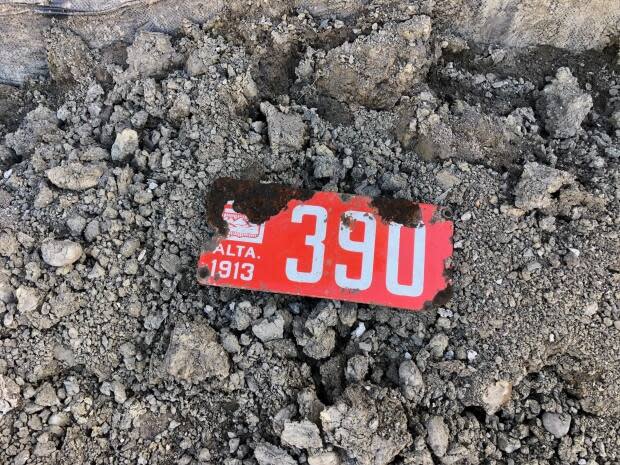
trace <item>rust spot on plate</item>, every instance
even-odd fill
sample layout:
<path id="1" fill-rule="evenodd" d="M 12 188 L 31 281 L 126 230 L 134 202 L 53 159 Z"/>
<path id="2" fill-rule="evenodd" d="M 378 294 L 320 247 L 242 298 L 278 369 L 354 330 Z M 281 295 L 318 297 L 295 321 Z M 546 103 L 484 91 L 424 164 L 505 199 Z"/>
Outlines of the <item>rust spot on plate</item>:
<path id="1" fill-rule="evenodd" d="M 247 216 L 249 221 L 255 224 L 261 224 L 284 209 L 291 200 L 307 200 L 314 195 L 314 191 L 278 184 L 262 184 L 256 181 L 242 180 L 230 178 L 218 178 L 214 183 L 212 188 L 207 197 L 207 220 L 222 236 L 227 234 L 227 225 L 222 216 L 222 212 L 226 203 L 234 200 L 234 210 Z"/>
<path id="2" fill-rule="evenodd" d="M 407 227 L 416 227 L 420 222 L 422 218 L 420 207 L 417 203 L 404 199 L 393 199 L 382 197 L 377 197 L 372 199 L 371 206 L 376 209 L 382 220 L 386 223 L 392 222 L 401 224 Z"/>

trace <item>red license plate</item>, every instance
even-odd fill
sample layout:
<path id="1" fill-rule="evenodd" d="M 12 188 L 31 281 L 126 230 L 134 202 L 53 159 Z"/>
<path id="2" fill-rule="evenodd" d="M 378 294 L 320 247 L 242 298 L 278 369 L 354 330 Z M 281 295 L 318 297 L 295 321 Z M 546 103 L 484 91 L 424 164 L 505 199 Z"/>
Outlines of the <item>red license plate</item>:
<path id="1" fill-rule="evenodd" d="M 453 222 L 442 219 L 436 206 L 399 199 L 373 198 L 328 192 L 316 192 L 280 185 L 224 178 L 216 180 L 207 200 L 207 220 L 217 234 L 204 248 L 198 262 L 198 281 L 203 284 L 342 300 L 419 310 L 433 303 L 441 303 L 449 298 L 451 285 L 447 270 L 452 251 Z"/>

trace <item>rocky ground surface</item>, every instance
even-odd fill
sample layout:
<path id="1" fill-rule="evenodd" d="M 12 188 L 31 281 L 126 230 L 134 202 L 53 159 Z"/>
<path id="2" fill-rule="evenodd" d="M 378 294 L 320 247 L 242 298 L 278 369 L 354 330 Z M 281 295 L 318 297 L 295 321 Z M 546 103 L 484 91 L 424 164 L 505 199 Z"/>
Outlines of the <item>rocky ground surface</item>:
<path id="1" fill-rule="evenodd" d="M 0 464 L 223 464 L 227 465 L 552 464 L 620 464 L 620 83 L 617 49 L 573 53 L 549 47 L 508 48 L 473 43 L 435 31 L 432 11 L 424 4 L 387 6 L 363 15 L 320 19 L 299 9 L 294 15 L 216 22 L 205 28 L 188 22 L 177 36 L 140 32 L 132 43 L 92 50 L 59 23 L 50 31 L 47 53 L 51 79 L 32 80 L 20 88 L 0 86 Z M 454 296 L 445 306 L 417 313 L 364 305 L 197 286 L 194 266 L 206 236 L 205 195 L 214 179 L 224 175 L 280 182 L 312 189 L 397 197 L 440 204 L 455 221 Z"/>

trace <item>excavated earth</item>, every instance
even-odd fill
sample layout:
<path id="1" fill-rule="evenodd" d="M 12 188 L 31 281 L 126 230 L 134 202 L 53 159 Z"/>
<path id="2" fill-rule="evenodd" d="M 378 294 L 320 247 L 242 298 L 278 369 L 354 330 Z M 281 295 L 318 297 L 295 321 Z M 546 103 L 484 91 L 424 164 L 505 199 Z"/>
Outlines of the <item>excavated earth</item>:
<path id="1" fill-rule="evenodd" d="M 20 87 L 0 84 L 0 464 L 223 464 L 227 465 L 554 464 L 620 464 L 620 70 L 617 44 L 584 51 L 533 45 L 479 42 L 449 32 L 429 2 L 349 8 L 357 2 L 334 2 L 330 8 L 291 9 L 285 14 L 251 10 L 244 16 L 221 16 L 200 25 L 187 21 L 175 33 L 141 31 L 127 41 L 94 48 L 59 19 L 51 21 L 45 46 L 46 74 L 27 78 Z M 400 198 L 437 204 L 455 223 L 452 298 L 442 306 L 415 313 L 381 307 L 197 285 L 196 258 L 214 231 L 207 226 L 207 195 L 215 179 L 225 176 L 293 185 L 297 188 Z"/>

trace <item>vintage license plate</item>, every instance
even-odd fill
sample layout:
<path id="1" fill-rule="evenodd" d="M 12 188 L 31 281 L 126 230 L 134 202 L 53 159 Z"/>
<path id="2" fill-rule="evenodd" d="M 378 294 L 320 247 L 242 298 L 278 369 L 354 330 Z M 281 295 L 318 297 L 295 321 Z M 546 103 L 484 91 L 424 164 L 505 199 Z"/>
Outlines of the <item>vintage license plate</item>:
<path id="1" fill-rule="evenodd" d="M 202 249 L 197 268 L 198 281 L 202 284 L 334 299 L 419 310 L 433 303 L 443 303 L 450 295 L 449 263 L 452 252 L 453 223 L 442 218 L 436 206 L 399 199 L 373 198 L 328 192 L 316 192 L 275 184 L 265 184 L 249 181 L 221 178 L 216 181 L 207 199 L 207 219 L 216 234 Z"/>

